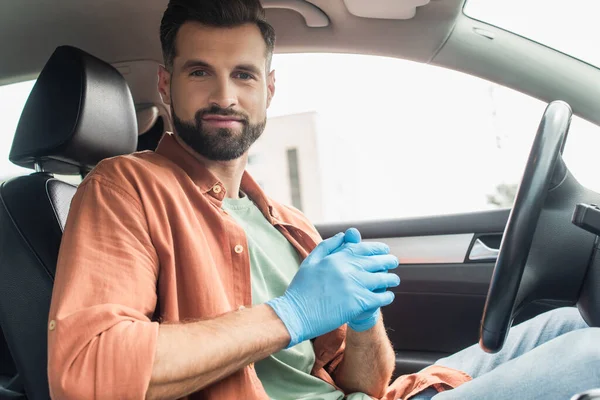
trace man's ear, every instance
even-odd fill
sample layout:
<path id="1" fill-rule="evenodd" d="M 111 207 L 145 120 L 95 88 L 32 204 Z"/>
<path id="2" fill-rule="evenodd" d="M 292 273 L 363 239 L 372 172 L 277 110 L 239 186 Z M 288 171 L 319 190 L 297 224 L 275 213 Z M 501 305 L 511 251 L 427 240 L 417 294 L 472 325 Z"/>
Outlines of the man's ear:
<path id="1" fill-rule="evenodd" d="M 267 77 L 267 109 L 270 105 L 271 101 L 274 96 L 275 92 L 275 80 L 276 82 L 275 75 L 275 70 L 272 70 Z"/>
<path id="2" fill-rule="evenodd" d="M 161 96 L 162 100 L 165 104 L 170 105 L 171 103 L 170 89 L 171 81 L 171 73 L 161 64 L 158 71 L 158 90 Z"/>

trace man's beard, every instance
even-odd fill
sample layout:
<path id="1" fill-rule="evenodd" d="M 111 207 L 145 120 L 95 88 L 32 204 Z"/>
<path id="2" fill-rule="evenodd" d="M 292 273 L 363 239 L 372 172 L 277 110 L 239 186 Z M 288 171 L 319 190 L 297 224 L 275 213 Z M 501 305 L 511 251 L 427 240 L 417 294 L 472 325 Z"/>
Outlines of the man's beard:
<path id="1" fill-rule="evenodd" d="M 250 124 L 247 116 L 229 109 L 224 109 L 217 106 L 200 110 L 196 113 L 194 122 L 184 121 L 178 118 L 174 111 L 172 104 L 171 111 L 175 129 L 179 137 L 189 146 L 199 154 L 210 160 L 217 161 L 229 161 L 241 157 L 260 136 L 263 132 L 266 124 L 266 119 L 259 123 L 255 124 Z M 211 115 L 232 116 L 241 119 L 241 133 L 234 132 L 231 128 L 220 128 L 215 131 L 209 131 L 203 127 L 203 123 L 202 118 L 206 115 Z"/>

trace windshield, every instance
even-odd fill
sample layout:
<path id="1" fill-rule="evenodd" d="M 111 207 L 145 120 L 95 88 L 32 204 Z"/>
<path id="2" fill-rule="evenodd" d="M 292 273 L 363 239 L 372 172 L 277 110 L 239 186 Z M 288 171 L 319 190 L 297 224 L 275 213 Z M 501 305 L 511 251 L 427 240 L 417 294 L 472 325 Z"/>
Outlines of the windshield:
<path id="1" fill-rule="evenodd" d="M 600 25 L 597 18 L 600 13 L 600 1 L 595 0 L 468 0 L 464 9 L 465 14 L 473 18 L 512 32 L 557 50 L 600 68 Z"/>

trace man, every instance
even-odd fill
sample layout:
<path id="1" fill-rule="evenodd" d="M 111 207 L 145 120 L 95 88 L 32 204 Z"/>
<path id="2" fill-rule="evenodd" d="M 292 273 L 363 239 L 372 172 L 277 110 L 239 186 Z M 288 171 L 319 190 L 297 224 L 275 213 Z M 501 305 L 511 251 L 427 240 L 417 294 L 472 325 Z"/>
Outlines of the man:
<path id="1" fill-rule="evenodd" d="M 598 385 L 597 329 L 587 328 L 576 310 L 567 309 L 545 314 L 514 329 L 503 352 L 487 356 L 474 346 L 416 374 L 402 377 L 389 385 L 395 361 L 379 310 L 395 299 L 390 289 L 400 284 L 397 276 L 388 272 L 399 264 L 383 243 L 363 243 L 354 228 L 324 241 L 300 212 L 270 200 L 245 171 L 248 149 L 265 129 L 266 113 L 275 91 L 275 75 L 270 69 L 275 37 L 258 0 L 171 0 L 163 17 L 160 36 L 166 65 L 159 71 L 159 92 L 171 108 L 175 132 L 164 136 L 156 152 L 144 152 L 103 161 L 81 184 L 73 200 L 60 251 L 49 323 L 49 378 L 52 397 L 63 399 L 139 399 L 144 398 L 249 399 L 340 399 L 457 398 L 561 398 Z"/>

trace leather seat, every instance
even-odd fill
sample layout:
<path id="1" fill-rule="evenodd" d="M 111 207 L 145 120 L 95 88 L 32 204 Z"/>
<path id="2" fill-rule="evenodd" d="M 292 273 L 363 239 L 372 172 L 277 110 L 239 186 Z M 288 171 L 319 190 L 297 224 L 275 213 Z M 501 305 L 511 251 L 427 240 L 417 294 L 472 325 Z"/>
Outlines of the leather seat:
<path id="1" fill-rule="evenodd" d="M 137 151 L 154 150 L 157 148 L 159 142 L 165 131 L 165 125 L 163 120 L 163 116 L 159 115 L 159 109 L 155 106 L 150 106 L 150 107 L 137 111 L 138 131 L 138 140 Z"/>
<path id="2" fill-rule="evenodd" d="M 6 342 L 1 344 L 9 349 L 18 376 L 9 377 L 10 387 L 0 387 L 0 397 L 18 396 L 24 391 L 28 399 L 49 399 L 47 375 L 47 329 L 49 309 L 59 247 L 69 208 L 76 187 L 55 178 L 52 174 L 85 175 L 102 159 L 135 151 L 137 144 L 137 126 L 135 109 L 131 94 L 124 78 L 110 65 L 76 48 L 65 46 L 56 49 L 39 76 L 21 115 L 9 157 L 12 163 L 37 171 L 30 175 L 18 177 L 0 185 L 0 325 Z"/>

